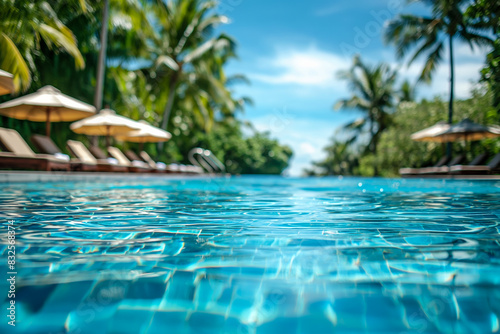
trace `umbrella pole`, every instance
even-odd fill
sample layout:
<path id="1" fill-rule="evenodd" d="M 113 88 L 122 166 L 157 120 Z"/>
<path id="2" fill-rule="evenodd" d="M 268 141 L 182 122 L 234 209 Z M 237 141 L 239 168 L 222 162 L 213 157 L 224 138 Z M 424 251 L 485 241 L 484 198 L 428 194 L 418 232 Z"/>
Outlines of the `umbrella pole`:
<path id="1" fill-rule="evenodd" d="M 110 127 L 109 125 L 106 127 L 107 129 L 106 144 L 108 148 L 111 145 L 110 140 Z"/>
<path id="2" fill-rule="evenodd" d="M 51 131 L 50 127 L 51 123 L 50 125 L 50 109 L 49 106 L 46 110 L 46 136 L 49 137 L 50 137 L 50 129 Z"/>
<path id="3" fill-rule="evenodd" d="M 144 144 L 145 143 L 141 142 L 139 144 L 139 152 L 142 152 L 143 150 Z"/>

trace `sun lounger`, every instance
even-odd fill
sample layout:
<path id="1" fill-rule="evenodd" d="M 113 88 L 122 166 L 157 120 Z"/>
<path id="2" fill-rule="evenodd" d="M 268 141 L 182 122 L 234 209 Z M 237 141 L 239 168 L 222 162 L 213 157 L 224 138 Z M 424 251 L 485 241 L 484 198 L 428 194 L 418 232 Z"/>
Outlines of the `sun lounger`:
<path id="1" fill-rule="evenodd" d="M 125 166 L 121 166 L 117 164 L 110 163 L 107 159 L 97 159 L 87 148 L 84 144 L 78 141 L 68 140 L 67 142 L 67 146 L 71 153 L 75 156 L 81 161 L 86 164 L 95 165 L 98 172 L 128 172 L 128 168 Z"/>
<path id="2" fill-rule="evenodd" d="M 450 167 L 450 174 L 467 174 L 471 175 L 478 174 L 491 174 L 495 173 L 500 172 L 500 152 L 493 157 L 487 165 L 479 165 L 475 166 L 471 165 L 459 165 Z"/>
<path id="3" fill-rule="evenodd" d="M 144 162 L 145 161 L 150 167 L 155 168 L 164 169 L 166 173 L 179 173 L 179 169 L 172 168 L 174 164 L 168 164 L 168 165 L 162 162 L 156 162 L 151 158 L 147 152 L 141 150 L 140 155 L 140 156 Z"/>
<path id="4" fill-rule="evenodd" d="M 141 151 L 140 154 L 139 153 L 141 159 L 145 162 L 151 167 L 153 168 L 157 168 L 158 167 L 156 162 L 151 158 L 147 152 L 143 151 Z M 164 169 L 166 170 L 166 166 Z"/>
<path id="5" fill-rule="evenodd" d="M 31 136 L 31 140 L 34 145 L 40 152 L 53 155 L 57 157 L 58 156 L 65 156 L 69 158 L 69 156 L 63 154 L 60 148 L 55 144 L 51 138 L 46 136 L 36 134 Z M 94 164 L 85 163 L 78 159 L 69 159 L 71 170 L 76 171 L 97 171 L 97 166 Z"/>
<path id="6" fill-rule="evenodd" d="M 16 130 L 4 128 L 0 128 L 0 142 L 2 146 L 1 148 L 9 152 L 0 152 L 0 168 L 15 169 L 37 170 L 48 171 L 57 170 L 70 171 L 70 164 L 63 159 L 58 158 L 52 155 L 42 154 L 36 154 Z"/>
<path id="7" fill-rule="evenodd" d="M 449 159 L 447 156 L 443 156 L 433 167 L 415 168 L 400 168 L 399 172 L 401 176 L 406 177 L 416 176 L 420 174 L 426 168 L 442 167 L 448 163 Z"/>
<path id="8" fill-rule="evenodd" d="M 450 166 L 458 165 L 460 163 L 465 159 L 465 157 L 462 153 L 451 160 L 449 164 L 447 166 L 433 167 L 421 168 L 419 174 L 420 175 L 440 175 L 447 174 L 450 170 Z"/>
<path id="9" fill-rule="evenodd" d="M 140 158 L 151 166 L 156 166 L 156 168 L 164 168 L 167 173 L 182 173 L 199 174 L 203 174 L 204 170 L 199 166 L 189 165 L 170 164 L 166 165 L 165 163 L 160 162 L 156 162 L 151 158 L 147 152 L 143 151 L 140 154 Z"/>
<path id="10" fill-rule="evenodd" d="M 146 163 L 139 161 L 131 161 L 125 156 L 121 150 L 115 147 L 109 145 L 108 149 L 108 153 L 114 158 L 122 165 L 126 165 L 131 172 L 152 172 L 155 171 L 146 164 Z"/>
<path id="11" fill-rule="evenodd" d="M 133 164 L 135 160 L 136 161 L 140 162 L 145 166 L 151 168 L 153 172 L 162 173 L 166 173 L 166 165 L 164 164 L 158 164 L 153 161 L 152 162 L 154 163 L 149 163 L 148 161 L 144 161 L 144 159 L 142 159 L 134 152 L 130 150 L 129 150 L 123 153 L 125 154 L 125 155 Z"/>
<path id="12" fill-rule="evenodd" d="M 106 160 L 108 157 L 108 155 L 101 149 L 97 146 L 91 146 L 90 145 L 89 150 L 92 154 L 94 156 L 98 159 L 102 160 Z"/>
<path id="13" fill-rule="evenodd" d="M 100 148 L 101 147 L 95 146 L 90 146 L 89 149 L 91 152 L 97 159 L 110 161 L 114 164 L 121 167 L 122 168 L 127 172 L 129 171 L 128 165 L 123 164 L 113 157 L 111 157 Z"/>
<path id="14" fill-rule="evenodd" d="M 489 155 L 485 152 L 478 155 L 467 165 L 470 166 L 475 166 L 484 164 L 488 156 Z"/>

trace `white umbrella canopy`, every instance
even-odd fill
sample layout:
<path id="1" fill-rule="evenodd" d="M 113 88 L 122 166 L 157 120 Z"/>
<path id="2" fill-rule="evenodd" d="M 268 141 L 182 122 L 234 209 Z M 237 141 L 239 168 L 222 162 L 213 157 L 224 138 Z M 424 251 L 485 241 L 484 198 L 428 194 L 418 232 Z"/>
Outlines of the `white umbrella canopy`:
<path id="1" fill-rule="evenodd" d="M 70 125 L 70 129 L 76 133 L 88 135 L 101 136 L 106 136 L 109 145 L 109 136 L 114 136 L 128 133 L 129 131 L 140 130 L 140 123 L 123 116 L 117 115 L 115 111 L 110 109 L 103 109 L 96 115 L 76 122 Z"/>
<path id="2" fill-rule="evenodd" d="M 486 126 L 479 124 L 475 123 L 467 118 L 456 124 L 451 126 L 448 130 L 434 136 L 436 139 L 442 142 L 452 142 L 460 140 L 473 141 L 481 140 L 487 138 L 491 138 L 500 137 L 500 127 L 496 126 Z"/>
<path id="3" fill-rule="evenodd" d="M 11 73 L 1 70 L 0 71 L 0 95 L 3 95 L 8 94 L 14 91 L 14 87 L 13 76 Z"/>
<path id="4" fill-rule="evenodd" d="M 436 136 L 443 133 L 449 129 L 450 125 L 447 123 L 443 121 L 441 121 L 432 126 L 419 131 L 414 133 L 411 135 L 411 139 L 417 141 L 438 142 L 442 142 L 441 138 L 437 137 Z"/>
<path id="5" fill-rule="evenodd" d="M 5 116 L 22 120 L 26 120 L 38 122 L 46 122 L 46 134 L 50 137 L 50 122 L 68 122 L 77 120 L 94 115 L 96 110 L 93 106 L 68 96 L 62 93 L 57 89 L 52 86 L 44 86 L 34 93 L 23 96 L 4 103 L 0 105 L 0 114 Z"/>
<path id="6" fill-rule="evenodd" d="M 141 119 L 138 123 L 139 123 L 140 129 L 129 132 L 125 134 L 116 136 L 117 140 L 132 142 L 140 143 L 163 142 L 167 141 L 171 138 L 171 134 L 167 131 L 156 127 Z"/>

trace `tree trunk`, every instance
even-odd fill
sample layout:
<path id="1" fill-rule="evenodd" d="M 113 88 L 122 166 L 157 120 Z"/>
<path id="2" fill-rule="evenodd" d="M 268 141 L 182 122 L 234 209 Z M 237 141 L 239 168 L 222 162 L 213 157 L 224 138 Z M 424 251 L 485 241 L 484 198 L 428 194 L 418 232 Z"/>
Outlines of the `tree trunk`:
<path id="1" fill-rule="evenodd" d="M 103 93 L 104 85 L 104 78 L 106 63 L 107 38 L 108 32 L 109 5 L 109 0 L 104 0 L 104 4 L 103 9 L 101 27 L 101 43 L 99 52 L 98 61 L 96 83 L 94 98 L 94 105 L 98 114 L 102 108 Z M 98 146 L 98 141 L 96 136 L 91 136 L 90 141 L 94 146 Z"/>
<path id="2" fill-rule="evenodd" d="M 375 137 L 375 129 L 374 131 L 375 125 L 375 118 L 372 112 L 370 115 L 370 137 L 371 135 L 369 146 L 369 150 L 371 153 L 375 153 L 376 150 L 375 145 L 376 147 L 375 142 L 376 138 Z"/>
<path id="3" fill-rule="evenodd" d="M 177 81 L 178 76 L 178 72 L 177 72 L 173 75 L 169 88 L 169 94 L 167 103 L 163 113 L 163 118 L 161 126 L 161 128 L 167 130 L 170 116 L 173 107 L 173 103 L 175 98 L 175 92 Z M 161 150 L 163 149 L 164 143 L 165 142 L 159 142 L 157 146 L 158 150 L 158 154 L 160 154 Z"/>
<path id="4" fill-rule="evenodd" d="M 174 78 L 171 83 L 169 89 L 169 93 L 168 100 L 166 106 L 164 110 L 162 123 L 161 127 L 166 130 L 167 130 L 170 116 L 172 108 L 173 108 L 173 104 L 175 97 L 175 91 L 176 81 Z"/>
<path id="5" fill-rule="evenodd" d="M 106 60 L 107 38 L 108 32 L 109 0 L 104 0 L 103 12 L 102 16 L 101 39 L 99 54 L 98 59 L 97 74 L 95 91 L 94 98 L 94 105 L 97 112 L 100 112 L 102 105 L 103 89 Z"/>
<path id="6" fill-rule="evenodd" d="M 453 119 L 453 112 L 454 90 L 454 68 L 453 47 L 453 36 L 449 34 L 449 38 L 450 60 L 450 94 L 448 110 L 448 122 L 451 126 Z M 452 146 L 451 142 L 447 144 L 447 154 L 448 158 L 451 158 L 452 150 L 451 151 Z"/>

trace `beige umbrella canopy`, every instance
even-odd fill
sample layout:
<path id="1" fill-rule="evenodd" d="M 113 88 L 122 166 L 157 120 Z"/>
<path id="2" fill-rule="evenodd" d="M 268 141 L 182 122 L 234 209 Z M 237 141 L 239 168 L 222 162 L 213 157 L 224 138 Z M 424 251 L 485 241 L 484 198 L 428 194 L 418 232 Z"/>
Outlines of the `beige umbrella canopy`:
<path id="1" fill-rule="evenodd" d="M 170 133 L 166 131 L 156 127 L 143 120 L 138 122 L 140 128 L 137 130 L 135 130 L 115 137 L 119 140 L 140 143 L 159 142 L 163 142 L 168 141 L 171 137 Z"/>
<path id="2" fill-rule="evenodd" d="M 435 135 L 436 141 L 445 142 L 452 142 L 460 140 L 473 141 L 479 140 L 487 138 L 491 138 L 500 137 L 500 127 L 496 126 L 486 126 L 475 123 L 467 118 L 456 124 L 451 126 L 448 130 L 441 133 Z"/>
<path id="3" fill-rule="evenodd" d="M 435 136 L 441 134 L 446 131 L 450 128 L 449 124 L 443 121 L 441 121 L 432 126 L 419 131 L 414 133 L 411 135 L 411 139 L 417 141 L 438 142 L 442 142 L 440 138 L 439 138 Z"/>
<path id="4" fill-rule="evenodd" d="M 2 70 L 0 70 L 0 95 L 3 95 L 8 94 L 14 91 L 14 87 L 13 76 L 12 74 Z"/>
<path id="5" fill-rule="evenodd" d="M 76 133 L 97 136 L 106 136 L 108 147 L 109 145 L 109 137 L 127 133 L 134 130 L 140 130 L 139 123 L 126 117 L 121 116 L 116 114 L 116 112 L 110 109 L 102 109 L 100 113 L 94 116 L 81 120 L 70 125 L 70 129 Z"/>
<path id="6" fill-rule="evenodd" d="M 13 118 L 38 122 L 46 122 L 46 135 L 50 137 L 50 122 L 68 122 L 78 120 L 95 114 L 95 108 L 90 105 L 63 94 L 57 89 L 51 86 L 45 86 L 34 93 L 26 95 L 4 103 L 0 105 L 0 114 L 6 116 Z"/>

